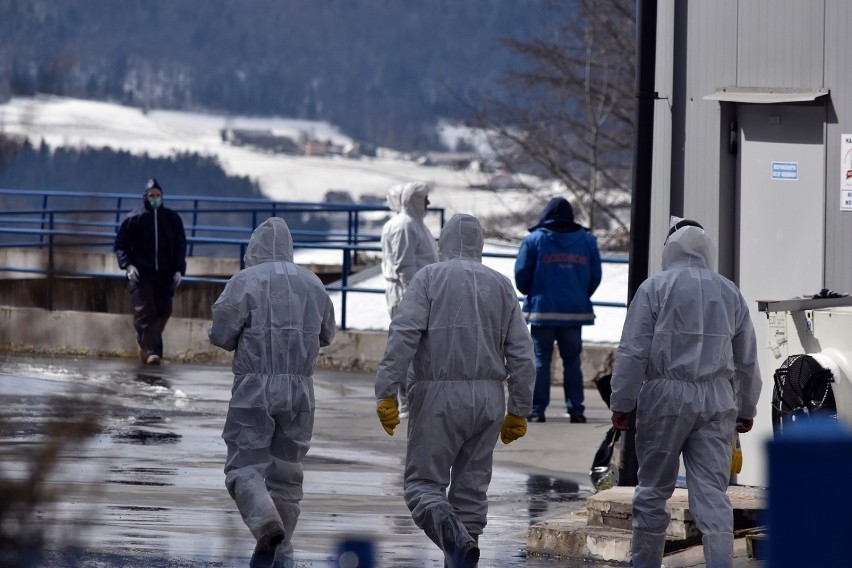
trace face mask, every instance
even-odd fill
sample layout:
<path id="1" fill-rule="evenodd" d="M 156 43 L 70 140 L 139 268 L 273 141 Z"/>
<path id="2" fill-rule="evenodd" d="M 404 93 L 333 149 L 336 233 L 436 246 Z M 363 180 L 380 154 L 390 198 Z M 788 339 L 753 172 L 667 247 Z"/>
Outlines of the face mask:
<path id="1" fill-rule="evenodd" d="M 155 209 L 160 207 L 162 203 L 162 199 L 161 198 L 157 198 L 149 197 L 148 202 L 151 206 L 151 207 Z"/>

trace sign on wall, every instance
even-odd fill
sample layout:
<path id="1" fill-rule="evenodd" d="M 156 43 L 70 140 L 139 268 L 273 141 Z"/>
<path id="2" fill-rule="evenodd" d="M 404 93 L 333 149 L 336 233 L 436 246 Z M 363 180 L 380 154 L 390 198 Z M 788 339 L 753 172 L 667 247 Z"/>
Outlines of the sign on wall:
<path id="1" fill-rule="evenodd" d="M 841 136 L 840 185 L 840 209 L 844 211 L 852 211 L 852 134 L 844 134 Z"/>
<path id="2" fill-rule="evenodd" d="M 771 164 L 771 177 L 773 180 L 792 181 L 798 181 L 798 162 L 785 162 L 773 161 Z"/>

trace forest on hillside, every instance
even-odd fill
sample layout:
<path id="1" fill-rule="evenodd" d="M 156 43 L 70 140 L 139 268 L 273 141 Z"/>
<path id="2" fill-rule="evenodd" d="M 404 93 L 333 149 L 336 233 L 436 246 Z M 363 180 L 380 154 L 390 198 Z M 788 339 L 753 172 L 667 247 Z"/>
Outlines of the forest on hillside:
<path id="1" fill-rule="evenodd" d="M 548 0 L 431 0 L 427 2 L 402 2 L 395 0 L 187 0 L 118 2 L 110 0 L 4 0 L 0 6 L 0 98 L 41 93 L 113 101 L 138 107 L 214 111 L 255 116 L 273 115 L 330 121 L 361 142 L 407 150 L 438 148 L 434 126 L 440 118 L 463 119 L 468 110 L 461 99 L 476 100 L 493 90 L 507 70 L 522 60 L 503 46 L 506 38 L 520 38 L 546 27 Z"/>
<path id="2" fill-rule="evenodd" d="M 155 157 L 108 149 L 61 147 L 54 148 L 44 143 L 34 146 L 27 141 L 0 135 L 0 190 L 14 189 L 16 193 L 0 194 L 0 210 L 4 211 L 7 219 L 16 219 L 25 228 L 33 225 L 23 223 L 24 218 L 33 216 L 22 212 L 42 209 L 42 191 L 81 192 L 94 195 L 53 197 L 49 209 L 81 211 L 80 215 L 64 213 L 60 217 L 66 219 L 77 218 L 85 222 L 114 220 L 115 200 L 96 197 L 103 193 L 138 195 L 138 199 L 123 199 L 124 214 L 142 206 L 142 195 L 148 179 L 155 177 L 164 189 L 164 203 L 181 214 L 186 225 L 191 224 L 192 199 L 175 200 L 175 196 L 200 198 L 200 205 L 206 212 L 218 209 L 219 213 L 206 213 L 199 223 L 210 227 L 231 227 L 250 230 L 254 227 L 251 213 L 236 211 L 254 208 L 262 211 L 272 203 L 263 196 L 256 182 L 247 177 L 227 175 L 215 158 L 187 152 L 167 157 Z M 321 213 L 281 213 L 293 231 L 328 232 L 331 226 L 328 216 Z M 204 202 L 204 198 L 259 199 L 255 204 L 245 203 L 237 204 Z M 233 247 L 204 245 L 204 251 L 209 255 L 233 254 Z M 27 241 L 28 236 L 3 233 L 0 237 L 0 243 Z M 198 236 L 244 238 L 248 233 L 238 235 L 212 230 Z"/>
<path id="3" fill-rule="evenodd" d="M 215 158 L 194 153 L 182 153 L 168 157 L 137 155 L 122 150 L 64 147 L 53 148 L 44 142 L 37 146 L 0 135 L 0 187 L 36 190 L 60 190 L 105 193 L 138 193 L 141 198 L 147 179 L 155 177 L 162 181 L 164 193 L 177 195 L 264 198 L 257 184 L 247 177 L 227 175 Z"/>

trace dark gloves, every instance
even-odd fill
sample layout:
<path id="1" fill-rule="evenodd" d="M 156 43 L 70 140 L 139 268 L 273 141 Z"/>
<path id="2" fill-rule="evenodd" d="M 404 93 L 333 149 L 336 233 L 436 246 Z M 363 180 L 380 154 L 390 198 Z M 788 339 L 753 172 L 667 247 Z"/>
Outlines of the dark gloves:
<path id="1" fill-rule="evenodd" d="M 750 418 L 745 418 L 737 417 L 736 422 L 736 431 L 739 433 L 746 433 L 750 431 L 753 427 L 754 419 Z"/>
<path id="2" fill-rule="evenodd" d="M 630 419 L 633 412 L 623 412 L 613 411 L 612 418 L 612 423 L 615 429 L 621 431 L 626 431 L 629 425 Z"/>
<path id="3" fill-rule="evenodd" d="M 823 288 L 819 293 L 814 295 L 812 299 L 836 298 L 845 297 L 849 295 L 846 293 L 842 293 L 836 292 L 826 288 Z"/>

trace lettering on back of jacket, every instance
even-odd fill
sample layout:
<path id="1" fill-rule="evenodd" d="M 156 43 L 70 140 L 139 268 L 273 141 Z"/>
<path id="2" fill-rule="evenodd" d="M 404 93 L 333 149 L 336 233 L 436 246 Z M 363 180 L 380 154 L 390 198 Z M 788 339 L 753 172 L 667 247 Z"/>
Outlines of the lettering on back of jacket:
<path id="1" fill-rule="evenodd" d="M 588 264 L 588 256 L 574 253 L 555 253 L 542 256 L 542 261 L 544 264 L 561 263 L 567 263 L 584 265 Z"/>

